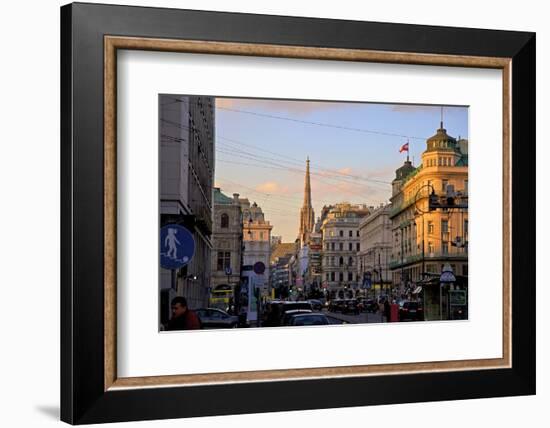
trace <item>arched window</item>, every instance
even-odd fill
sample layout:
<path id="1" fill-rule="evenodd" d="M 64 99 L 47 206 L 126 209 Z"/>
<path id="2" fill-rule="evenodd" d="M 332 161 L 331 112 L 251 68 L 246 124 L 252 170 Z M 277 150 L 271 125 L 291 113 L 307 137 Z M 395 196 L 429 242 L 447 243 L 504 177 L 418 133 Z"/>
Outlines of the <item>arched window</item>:
<path id="1" fill-rule="evenodd" d="M 221 228 L 228 228 L 229 226 L 229 216 L 225 213 L 224 212 L 221 216 Z"/>

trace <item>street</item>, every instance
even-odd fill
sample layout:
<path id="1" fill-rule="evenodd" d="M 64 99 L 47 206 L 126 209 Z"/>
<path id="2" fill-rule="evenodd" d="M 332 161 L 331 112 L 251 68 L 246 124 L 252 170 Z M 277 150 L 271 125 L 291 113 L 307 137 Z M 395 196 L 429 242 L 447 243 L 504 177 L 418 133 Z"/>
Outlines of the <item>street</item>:
<path id="1" fill-rule="evenodd" d="M 322 312 L 326 315 L 329 320 L 331 324 L 341 324 L 345 323 L 352 324 L 377 323 L 385 322 L 385 318 L 380 312 L 374 313 L 361 312 L 361 313 L 356 315 L 350 314 L 344 314 L 337 312 L 331 312 L 324 310 Z"/>

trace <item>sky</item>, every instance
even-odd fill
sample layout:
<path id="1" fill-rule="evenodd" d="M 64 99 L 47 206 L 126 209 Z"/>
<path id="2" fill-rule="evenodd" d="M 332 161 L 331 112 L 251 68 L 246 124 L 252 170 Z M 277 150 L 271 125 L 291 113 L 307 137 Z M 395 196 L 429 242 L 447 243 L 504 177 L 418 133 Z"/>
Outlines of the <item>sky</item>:
<path id="1" fill-rule="evenodd" d="M 456 138 L 468 138 L 468 108 L 461 106 L 444 106 L 442 113 L 441 106 L 392 104 L 216 98 L 215 123 L 215 184 L 228 196 L 238 193 L 261 206 L 267 220 L 273 225 L 272 235 L 281 235 L 284 242 L 292 242 L 298 235 L 300 209 L 303 203 L 306 157 L 310 158 L 312 204 L 317 218 L 323 206 L 340 202 L 360 203 L 375 206 L 388 202 L 391 195 L 391 182 L 395 176 L 395 171 L 406 160 L 407 152 L 399 153 L 400 147 L 409 141 L 410 158 L 414 166 L 418 166 L 426 146 L 426 139 L 435 134 L 442 117 L 447 133 Z"/>

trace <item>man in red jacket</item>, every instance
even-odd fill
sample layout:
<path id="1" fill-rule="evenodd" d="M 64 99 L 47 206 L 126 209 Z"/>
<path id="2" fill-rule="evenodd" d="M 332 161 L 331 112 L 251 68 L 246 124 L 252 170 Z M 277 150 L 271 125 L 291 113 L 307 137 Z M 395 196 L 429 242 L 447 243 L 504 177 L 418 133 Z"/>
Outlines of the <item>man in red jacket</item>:
<path id="1" fill-rule="evenodd" d="M 187 302 L 185 298 L 181 296 L 177 296 L 171 301 L 172 317 L 166 326 L 166 331 L 181 330 L 192 330 L 201 328 L 201 322 L 197 315 L 187 307 Z"/>

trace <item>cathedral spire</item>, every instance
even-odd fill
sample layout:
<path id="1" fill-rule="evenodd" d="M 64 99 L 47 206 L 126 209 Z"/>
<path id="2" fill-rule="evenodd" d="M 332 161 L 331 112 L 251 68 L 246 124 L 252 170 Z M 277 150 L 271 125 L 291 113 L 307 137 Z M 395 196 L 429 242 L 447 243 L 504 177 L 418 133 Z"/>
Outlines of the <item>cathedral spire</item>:
<path id="1" fill-rule="evenodd" d="M 307 242 L 312 231 L 314 227 L 314 213 L 312 205 L 311 194 L 310 171 L 310 162 L 309 157 L 307 157 L 306 164 L 306 169 L 304 189 L 304 198 L 303 205 L 300 211 L 300 226 L 299 237 L 303 244 Z"/>
<path id="2" fill-rule="evenodd" d="M 305 186 L 304 187 L 304 207 L 306 204 L 311 205 L 311 195 L 310 174 L 310 164 L 309 157 L 307 157 L 306 164 Z"/>

